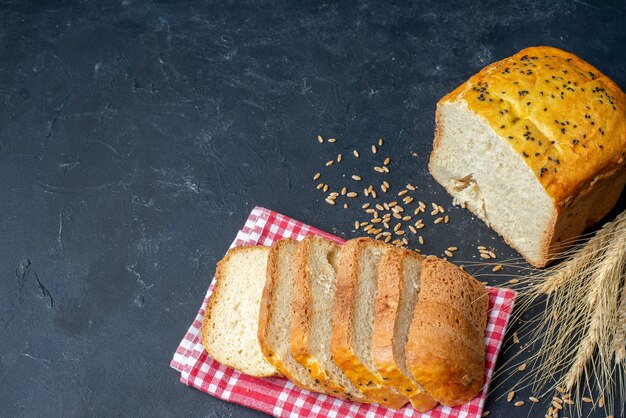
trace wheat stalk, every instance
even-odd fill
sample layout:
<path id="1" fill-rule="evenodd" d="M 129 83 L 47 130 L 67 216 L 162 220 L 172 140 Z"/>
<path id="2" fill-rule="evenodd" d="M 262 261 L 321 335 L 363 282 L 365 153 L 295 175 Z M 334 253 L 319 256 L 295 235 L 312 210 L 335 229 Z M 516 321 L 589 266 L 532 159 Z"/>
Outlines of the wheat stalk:
<path id="1" fill-rule="evenodd" d="M 579 349 L 574 361 L 568 373 L 563 380 L 566 389 L 570 391 L 578 381 L 589 362 L 603 335 L 607 330 L 603 329 L 610 321 L 606 322 L 610 315 L 609 309 L 616 304 L 606 303 L 606 292 L 617 284 L 619 287 L 619 280 L 615 280 L 619 275 L 626 257 L 626 251 L 624 251 L 624 244 L 618 240 L 614 240 L 608 247 L 604 259 L 597 266 L 597 270 L 594 275 L 593 288 L 589 294 L 585 310 L 591 314 L 587 333 L 579 345 Z"/>
<path id="2" fill-rule="evenodd" d="M 618 318 L 620 325 L 615 336 L 614 348 L 615 354 L 615 361 L 618 363 L 624 363 L 626 360 L 626 284 L 622 284 L 622 289 L 620 295 L 620 305 L 618 311 Z M 624 268 L 626 269 L 626 265 Z"/>
<path id="3" fill-rule="evenodd" d="M 616 379 L 620 389 L 619 395 L 622 400 L 626 399 L 626 281 L 623 281 L 619 292 L 620 298 L 619 306 L 617 312 L 617 320 L 618 326 L 615 335 L 612 349 L 615 354 L 615 371 L 614 371 L 618 378 Z M 626 278 L 626 265 L 623 266 L 622 276 Z M 622 415 L 625 413 L 622 407 Z"/>
<path id="4" fill-rule="evenodd" d="M 626 306 L 626 211 L 596 232 L 586 243 L 580 244 L 559 255 L 564 261 L 557 265 L 541 271 L 535 271 L 519 280 L 520 301 L 514 320 L 523 321 L 520 332 L 528 335 L 529 346 L 536 349 L 526 361 L 534 371 L 523 376 L 513 389 L 532 387 L 534 393 L 546 394 L 558 390 L 570 392 L 575 390 L 574 397 L 581 413 L 581 398 L 588 392 L 600 392 L 607 401 L 605 408 L 612 413 L 616 386 L 620 387 L 619 402 L 623 408 L 626 396 Z M 539 316 L 526 320 L 521 319 L 528 309 L 540 303 L 546 303 L 543 311 Z M 515 367 L 515 359 L 521 350 L 506 366 L 511 370 Z"/>

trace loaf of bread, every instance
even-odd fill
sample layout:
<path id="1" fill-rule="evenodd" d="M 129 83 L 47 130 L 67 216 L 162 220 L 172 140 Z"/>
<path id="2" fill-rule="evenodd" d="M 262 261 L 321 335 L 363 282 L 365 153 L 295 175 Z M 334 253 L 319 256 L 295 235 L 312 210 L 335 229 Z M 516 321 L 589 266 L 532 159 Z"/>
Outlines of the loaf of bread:
<path id="1" fill-rule="evenodd" d="M 243 247 L 230 250 L 217 267 L 215 291 L 209 300 L 203 326 L 203 341 L 208 353 L 217 360 L 242 372 L 256 376 L 283 375 L 304 389 L 360 402 L 379 404 L 396 410 L 410 401 L 416 410 L 422 412 L 434 408 L 437 404 L 458 405 L 477 395 L 483 384 L 485 347 L 484 338 L 487 316 L 487 294 L 483 285 L 454 265 L 435 258 L 423 260 L 420 255 L 366 238 L 358 238 L 339 245 L 321 237 L 307 237 L 303 241 L 279 240 L 271 247 Z"/>
<path id="2" fill-rule="evenodd" d="M 574 55 L 552 47 L 532 47 L 486 67 L 438 102 L 436 114 L 436 131 L 430 163 L 430 173 L 454 198 L 454 202 L 469 209 L 498 233 L 533 265 L 539 267 L 545 266 L 555 254 L 565 249 L 588 227 L 599 221 L 615 204 L 626 182 L 626 96 L 616 84 L 591 65 Z"/>

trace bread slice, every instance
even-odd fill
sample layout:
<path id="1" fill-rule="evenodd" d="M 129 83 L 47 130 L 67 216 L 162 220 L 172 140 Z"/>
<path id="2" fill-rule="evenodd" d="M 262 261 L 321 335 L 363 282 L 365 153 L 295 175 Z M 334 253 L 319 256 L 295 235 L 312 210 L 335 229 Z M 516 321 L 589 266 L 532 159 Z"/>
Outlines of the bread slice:
<path id="1" fill-rule="evenodd" d="M 570 53 L 552 47 L 532 47 L 486 67 L 437 103 L 435 138 L 429 166 L 431 174 L 454 198 L 454 202 L 469 209 L 498 233 L 536 267 L 544 267 L 553 255 L 565 250 L 583 231 L 604 217 L 617 202 L 626 180 L 626 95 L 616 84 L 591 65 Z"/>
<path id="2" fill-rule="evenodd" d="M 293 358 L 307 369 L 313 379 L 330 395 L 342 398 L 365 402 L 364 397 L 337 366 L 333 360 L 330 350 L 333 304 L 335 294 L 340 246 L 322 237 L 309 236 L 298 244 L 294 256 L 294 296 L 292 305 L 291 328 L 291 349 Z"/>
<path id="3" fill-rule="evenodd" d="M 378 371 L 388 384 L 407 396 L 415 409 L 419 412 L 425 412 L 435 407 L 438 403 L 413 378 L 407 368 L 404 350 L 407 342 L 409 327 L 411 323 L 415 306 L 419 297 L 421 266 L 423 258 L 416 252 L 404 249 L 394 248 L 388 251 L 381 258 L 378 269 L 378 291 L 376 299 L 376 308 L 374 317 L 373 348 L 374 362 Z"/>
<path id="4" fill-rule="evenodd" d="M 398 409 L 407 403 L 408 399 L 392 387 L 388 386 L 378 372 L 373 357 L 373 334 L 379 259 L 392 247 L 381 242 L 366 238 L 357 238 L 346 242 L 342 247 L 339 258 L 339 270 L 333 312 L 333 323 L 331 347 L 333 358 L 339 367 L 359 390 L 370 400 L 389 408 Z"/>
<path id="5" fill-rule="evenodd" d="M 279 372 L 264 358 L 257 336 L 261 296 L 265 282 L 265 275 L 269 251 L 269 247 L 251 246 L 249 247 L 237 247 L 230 250 L 218 264 L 215 277 L 216 282 L 214 291 L 208 300 L 202 328 L 202 341 L 207 352 L 219 362 L 249 375 L 260 377 L 277 376 Z"/>
<path id="6" fill-rule="evenodd" d="M 427 258 L 422 264 L 419 300 L 415 306 L 414 315 L 409 330 L 405 352 L 407 368 L 418 383 L 422 385 L 435 400 L 447 406 L 455 406 L 465 403 L 477 395 L 483 386 L 484 375 L 485 347 L 484 337 L 487 320 L 488 295 L 485 287 L 470 275 L 447 261 L 435 258 Z"/>
<path id="7" fill-rule="evenodd" d="M 297 241 L 289 239 L 284 239 L 274 243 L 270 250 L 267 265 L 267 276 L 260 307 L 258 335 L 260 345 L 263 353 L 268 361 L 284 376 L 303 389 L 319 392 L 323 392 L 322 388 L 317 384 L 305 367 L 295 361 L 291 354 L 290 343 L 290 330 L 292 303 L 294 295 L 294 279 L 293 258 L 297 245 Z"/>

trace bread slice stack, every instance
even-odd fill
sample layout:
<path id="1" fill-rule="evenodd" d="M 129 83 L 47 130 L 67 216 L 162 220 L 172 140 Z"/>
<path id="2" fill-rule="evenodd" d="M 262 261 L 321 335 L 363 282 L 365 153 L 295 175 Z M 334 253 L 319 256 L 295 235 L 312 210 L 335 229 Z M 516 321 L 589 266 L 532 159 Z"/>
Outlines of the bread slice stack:
<path id="1" fill-rule="evenodd" d="M 244 247 L 230 250 L 217 267 L 216 288 L 208 303 L 202 332 L 205 349 L 219 362 L 253 376 L 285 376 L 300 388 L 341 398 L 398 409 L 410 402 L 417 411 L 424 412 L 433 408 L 439 403 L 450 406 L 462 404 L 478 394 L 483 384 L 485 347 L 484 342 L 488 299 L 485 287 L 468 274 L 448 262 L 431 257 L 425 259 L 418 254 L 366 238 L 357 238 L 340 245 L 320 237 L 307 237 L 303 241 L 279 240 L 271 247 Z"/>

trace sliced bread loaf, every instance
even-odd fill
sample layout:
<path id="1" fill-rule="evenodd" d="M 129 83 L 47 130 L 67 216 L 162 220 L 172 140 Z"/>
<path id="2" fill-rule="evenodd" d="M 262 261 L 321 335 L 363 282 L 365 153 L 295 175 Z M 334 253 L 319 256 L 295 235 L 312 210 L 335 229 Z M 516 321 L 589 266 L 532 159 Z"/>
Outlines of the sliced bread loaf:
<path id="1" fill-rule="evenodd" d="M 298 244 L 294 256 L 294 294 L 292 308 L 290 338 L 292 357 L 307 369 L 313 379 L 330 395 L 364 402 L 363 396 L 337 366 L 333 360 L 330 349 L 332 326 L 333 301 L 335 297 L 339 250 L 340 246 L 324 238 L 309 236 Z"/>
<path id="2" fill-rule="evenodd" d="M 333 311 L 333 322 L 331 348 L 333 357 L 338 366 L 359 390 L 371 401 L 393 409 L 398 409 L 407 403 L 408 399 L 386 383 L 378 372 L 373 357 L 373 334 L 376 298 L 378 283 L 378 265 L 381 258 L 392 247 L 380 242 L 367 238 L 357 238 L 346 242 L 342 247 L 339 258 L 339 271 Z"/>
<path id="3" fill-rule="evenodd" d="M 487 321 L 488 295 L 484 285 L 462 270 L 447 261 L 428 257 L 422 264 L 420 291 L 409 330 L 405 352 L 407 368 L 418 383 L 422 385 L 433 398 L 444 405 L 453 406 L 462 404 L 475 397 L 483 386 L 485 353 L 484 335 Z"/>
<path id="4" fill-rule="evenodd" d="M 378 289 L 374 319 L 373 345 L 373 352 L 374 362 L 379 373 L 384 378 L 387 385 L 394 387 L 401 393 L 406 395 L 415 409 L 419 412 L 425 412 L 435 407 L 438 403 L 413 378 L 406 366 L 405 354 L 404 349 L 407 342 L 407 337 L 415 306 L 419 296 L 422 257 L 416 252 L 404 249 L 393 248 L 383 255 L 380 261 L 378 269 Z"/>
<path id="5" fill-rule="evenodd" d="M 268 361 L 283 375 L 288 378 L 296 385 L 307 390 L 323 392 L 322 388 L 316 383 L 314 379 L 304 366 L 294 360 L 290 347 L 290 330 L 292 303 L 294 295 L 294 280 L 293 257 L 298 242 L 290 239 L 284 239 L 274 243 L 270 250 L 267 265 L 267 276 L 260 307 L 258 336 L 261 348 Z"/>
<path id="6" fill-rule="evenodd" d="M 253 246 L 251 247 L 237 247 L 230 250 L 218 264 L 215 277 L 216 283 L 214 291 L 207 304 L 202 330 L 203 345 L 208 353 L 219 362 L 249 375 L 261 377 L 278 375 L 277 370 L 264 358 L 257 336 L 261 296 L 265 282 L 267 262 L 270 247 Z"/>

